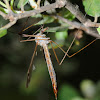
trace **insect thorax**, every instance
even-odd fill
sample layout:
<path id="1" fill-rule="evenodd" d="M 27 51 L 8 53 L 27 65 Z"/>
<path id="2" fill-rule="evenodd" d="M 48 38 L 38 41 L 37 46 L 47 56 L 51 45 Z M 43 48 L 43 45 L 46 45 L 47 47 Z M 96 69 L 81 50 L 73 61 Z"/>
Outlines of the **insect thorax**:
<path id="1" fill-rule="evenodd" d="M 47 38 L 45 34 L 39 33 L 36 35 L 40 37 L 35 37 L 36 40 L 35 41 L 37 44 L 43 47 L 43 45 L 50 43 L 51 40 L 48 40 L 51 38 Z"/>

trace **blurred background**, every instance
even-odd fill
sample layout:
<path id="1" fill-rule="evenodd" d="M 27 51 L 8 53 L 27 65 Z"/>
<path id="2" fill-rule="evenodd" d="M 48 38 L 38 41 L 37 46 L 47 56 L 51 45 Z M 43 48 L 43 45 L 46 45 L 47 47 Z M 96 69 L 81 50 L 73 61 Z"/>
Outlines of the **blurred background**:
<path id="1" fill-rule="evenodd" d="M 32 55 L 34 51 L 35 46 L 35 42 L 27 42 L 21 43 L 19 37 L 18 33 L 21 31 L 25 23 L 26 18 L 20 20 L 12 27 L 7 30 L 7 35 L 1 38 L 0 39 L 0 98 L 4 100 L 23 100 L 21 99 L 28 100 L 55 100 L 55 97 L 53 92 L 52 85 L 49 75 L 46 62 L 45 59 L 44 53 L 40 46 L 38 46 L 37 50 L 37 54 L 34 59 L 34 62 L 35 70 L 33 70 L 32 75 L 31 81 L 28 88 L 25 87 L 26 81 L 27 71 L 29 66 Z M 73 57 L 71 58 L 66 57 L 61 66 L 60 64 L 60 67 L 56 60 L 52 49 L 50 45 L 48 45 L 51 57 L 52 62 L 56 73 L 57 78 L 58 94 L 58 100 L 100 100 L 100 65 L 99 61 L 100 51 L 99 43 L 100 45 L 100 40 L 97 40 L 97 41 Z M 78 30 L 76 29 L 72 30 L 64 31 L 66 34 L 62 39 L 62 36 L 57 33 L 52 32 L 44 33 L 45 34 L 52 40 L 56 42 L 66 51 L 71 43 L 71 42 L 75 35 L 73 34 Z M 81 39 L 77 37 L 69 53 L 69 55 L 70 55 L 77 51 L 84 46 L 92 41 L 94 38 L 85 34 L 80 30 Z M 53 44 L 54 47 L 56 52 L 59 59 L 60 60 L 63 58 L 64 54 L 58 47 Z M 40 25 L 36 25 L 29 29 L 24 32 L 25 34 L 29 34 L 33 32 L 34 32 L 42 26 Z M 30 17 L 26 27 L 34 23 L 34 21 L 37 22 L 42 19 L 38 18 L 34 18 Z M 58 26 L 60 25 L 55 21 L 53 22 L 48 24 L 44 24 L 44 28 L 45 27 L 49 26 L 51 30 L 53 25 Z M 0 15 L 0 25 L 2 26 L 6 24 L 7 22 Z M 76 0 L 75 3 L 79 5 L 84 14 L 84 10 L 82 4 L 80 0 Z"/>

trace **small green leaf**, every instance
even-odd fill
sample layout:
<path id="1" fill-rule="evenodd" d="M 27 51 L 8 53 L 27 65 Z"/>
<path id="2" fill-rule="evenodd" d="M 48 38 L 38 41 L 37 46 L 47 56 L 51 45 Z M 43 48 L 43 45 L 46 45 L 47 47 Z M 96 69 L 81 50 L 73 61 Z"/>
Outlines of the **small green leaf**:
<path id="1" fill-rule="evenodd" d="M 0 5 L 1 5 L 6 8 L 6 5 L 2 2 L 0 0 Z"/>
<path id="2" fill-rule="evenodd" d="M 47 15 L 43 16 L 43 19 L 36 24 L 34 25 L 38 25 L 50 23 L 54 21 L 54 18 L 50 16 L 45 16 Z"/>
<path id="3" fill-rule="evenodd" d="M 95 17 L 99 17 L 100 15 L 100 0 L 83 0 L 83 4 L 85 8 L 86 13 L 91 16 Z"/>
<path id="4" fill-rule="evenodd" d="M 7 33 L 7 29 L 3 30 L 0 30 L 0 38 L 6 35 Z"/>
<path id="5" fill-rule="evenodd" d="M 99 80 L 96 85 L 96 92 L 95 99 L 93 100 L 100 100 L 100 80 Z"/>
<path id="6" fill-rule="evenodd" d="M 0 7 L 0 11 L 5 12 L 3 13 L 8 13 L 3 9 L 5 8 Z"/>
<path id="7" fill-rule="evenodd" d="M 75 17 L 72 13 L 64 8 L 62 8 L 62 9 L 59 13 L 59 15 L 64 17 L 65 18 L 72 21 Z"/>
<path id="8" fill-rule="evenodd" d="M 11 0 L 10 3 L 11 6 L 13 6 L 14 0 Z"/>
<path id="9" fill-rule="evenodd" d="M 100 36 L 100 25 L 97 29 L 97 30 Z"/>
<path id="10" fill-rule="evenodd" d="M 83 80 L 80 85 L 81 91 L 82 89 L 83 95 L 87 98 L 93 98 L 95 96 L 96 90 L 96 86 L 94 82 L 90 80 Z"/>
<path id="11" fill-rule="evenodd" d="M 28 2 L 28 0 L 19 0 L 17 7 L 17 8 L 21 8 L 21 5 L 25 6 Z"/>
<path id="12" fill-rule="evenodd" d="M 76 97 L 71 100 L 88 100 L 81 97 Z"/>
<path id="13" fill-rule="evenodd" d="M 62 26 L 58 26 L 56 27 L 48 27 L 50 28 L 46 31 L 49 32 L 56 32 L 67 31 L 68 27 Z"/>
<path id="14" fill-rule="evenodd" d="M 79 97 L 80 97 L 80 96 L 77 90 L 71 86 L 70 85 L 66 85 L 66 84 L 62 86 L 60 90 L 59 88 L 59 91 L 58 96 L 59 100 L 74 100 L 74 98 Z M 78 100 L 78 99 L 77 98 L 77 100 Z"/>
<path id="15" fill-rule="evenodd" d="M 68 34 L 67 31 L 63 31 L 59 32 L 56 32 L 55 35 L 56 39 L 59 40 L 65 40 Z"/>

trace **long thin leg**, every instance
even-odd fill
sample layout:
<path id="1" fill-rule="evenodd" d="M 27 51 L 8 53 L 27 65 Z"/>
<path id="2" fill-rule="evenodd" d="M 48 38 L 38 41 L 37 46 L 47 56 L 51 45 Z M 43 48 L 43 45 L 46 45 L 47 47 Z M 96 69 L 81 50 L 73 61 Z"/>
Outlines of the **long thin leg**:
<path id="1" fill-rule="evenodd" d="M 30 84 L 30 80 L 32 73 L 32 69 L 34 56 L 36 52 L 37 46 L 39 44 L 36 43 L 35 49 L 31 59 L 30 65 L 28 70 L 27 75 L 26 87 L 28 88 L 29 82 Z"/>
<path id="2" fill-rule="evenodd" d="M 23 28 L 22 28 L 21 32 L 20 32 L 17 34 L 22 35 L 22 31 L 23 32 L 31 27 L 35 24 L 37 23 L 35 23 L 26 28 L 25 27 L 29 18 L 30 17 L 28 17 L 25 23 Z M 33 34 L 35 34 L 42 28 L 40 28 Z M 30 39 L 32 37 L 27 38 Z M 21 41 L 21 36 L 20 39 Z M 24 30 L 24 28 L 25 28 L 25 29 Z"/>
<path id="3" fill-rule="evenodd" d="M 35 23 L 33 24 L 32 24 L 23 30 L 23 32 L 28 29 L 30 28 L 35 24 L 37 24 Z"/>
<path id="4" fill-rule="evenodd" d="M 70 58 L 78 53 L 90 45 L 98 39 L 96 39 L 94 40 L 81 49 L 75 53 L 69 56 L 68 53 L 70 49 L 71 48 L 74 41 L 78 33 L 78 31 L 74 38 L 71 44 L 65 54 L 60 63 L 60 66 L 67 55 L 69 58 Z M 89 6 L 87 10 L 87 13 L 90 7 L 93 2 L 89 5 Z M 87 14 L 85 14 L 84 18 L 85 18 Z"/>
<path id="5" fill-rule="evenodd" d="M 22 39 L 23 30 L 25 27 L 28 21 L 29 17 L 28 17 L 23 27 L 19 33 L 18 32 L 19 38 L 20 42 Z"/>
<path id="6" fill-rule="evenodd" d="M 43 29 L 43 26 L 41 26 L 33 35 L 29 35 L 23 34 L 23 37 L 28 37 L 28 39 L 26 40 L 28 40 L 32 37 L 42 37 L 40 36 L 35 35 L 42 27 L 42 32 L 41 30 L 42 33 L 46 31 L 48 28 L 49 27 L 47 27 Z"/>
<path id="7" fill-rule="evenodd" d="M 89 46 L 97 40 L 97 38 L 95 39 L 85 46 L 73 54 L 72 55 L 68 55 L 68 51 L 69 51 L 74 41 L 74 39 L 77 37 L 75 37 L 72 42 L 70 46 L 66 52 L 59 46 L 56 42 L 52 41 L 51 42 L 55 43 L 65 54 L 61 61 L 60 61 L 59 65 L 61 65 L 67 55 L 69 58 L 70 58 L 77 54 Z"/>
<path id="8" fill-rule="evenodd" d="M 43 27 L 40 27 L 34 34 L 33 32 L 34 36 L 38 31 L 41 31 L 39 30 Z M 31 36 L 29 36 L 29 38 L 27 40 L 31 38 Z"/>
<path id="9" fill-rule="evenodd" d="M 55 42 L 51 40 L 51 42 L 52 42 L 58 46 L 65 54 L 66 52 Z M 66 55 L 67 55 L 68 54 L 66 54 Z"/>
<path id="10" fill-rule="evenodd" d="M 58 65 L 59 63 L 60 65 L 59 60 L 53 47 L 52 43 L 50 42 L 51 45 L 55 56 L 58 63 Z"/>
<path id="11" fill-rule="evenodd" d="M 46 39 L 34 39 L 24 40 L 19 41 L 21 42 L 31 41 L 38 40 L 48 40 L 48 38 L 44 38 Z"/>
<path id="12" fill-rule="evenodd" d="M 60 66 L 61 64 L 60 65 L 61 61 L 59 63 L 59 60 L 53 47 L 52 42 L 57 45 L 60 49 L 61 50 L 69 57 L 69 55 L 59 46 L 56 42 L 52 41 L 50 42 L 54 53 L 57 61 Z"/>
<path id="13" fill-rule="evenodd" d="M 22 33 L 29 19 L 29 17 L 28 17 L 22 29 L 22 30 L 17 34 L 22 35 Z"/>
<path id="14" fill-rule="evenodd" d="M 77 54 L 89 46 L 97 40 L 97 38 L 95 39 L 91 42 L 79 50 L 73 54 L 72 55 L 68 55 L 68 53 L 66 52 L 63 58 L 60 63 L 60 66 L 67 55 L 69 58 L 70 58 Z"/>
<path id="15" fill-rule="evenodd" d="M 95 39 L 85 46 L 75 53 L 71 55 L 69 55 L 69 58 L 73 57 L 75 55 L 89 46 L 97 40 L 97 38 Z"/>
<path id="16" fill-rule="evenodd" d="M 68 53 L 72 46 L 75 40 L 77 35 L 79 34 L 77 32 L 71 43 L 65 54 L 69 54 Z"/>
<path id="17" fill-rule="evenodd" d="M 23 34 L 23 37 L 40 37 L 42 36 L 34 35 Z"/>
<path id="18" fill-rule="evenodd" d="M 61 65 L 66 56 L 70 57 L 68 54 L 68 53 L 72 46 L 75 40 L 77 35 L 78 35 L 78 31 L 71 43 L 65 54 L 65 55 L 62 59 L 60 63 L 60 65 Z"/>

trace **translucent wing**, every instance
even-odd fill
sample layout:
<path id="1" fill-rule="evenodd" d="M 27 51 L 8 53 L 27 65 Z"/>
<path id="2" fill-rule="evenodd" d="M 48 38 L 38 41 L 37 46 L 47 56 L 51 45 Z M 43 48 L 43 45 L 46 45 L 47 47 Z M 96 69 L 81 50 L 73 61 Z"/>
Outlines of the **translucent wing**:
<path id="1" fill-rule="evenodd" d="M 34 65 L 33 65 L 32 69 L 35 70 L 36 69 Z"/>
<path id="2" fill-rule="evenodd" d="M 32 57 L 29 68 L 27 73 L 27 77 L 26 86 L 28 89 L 28 85 L 29 85 L 32 73 L 32 71 L 35 67 L 33 64 L 34 55 L 35 55 L 37 47 L 37 44 L 36 44 L 34 52 L 32 56 Z"/>

